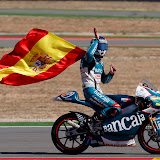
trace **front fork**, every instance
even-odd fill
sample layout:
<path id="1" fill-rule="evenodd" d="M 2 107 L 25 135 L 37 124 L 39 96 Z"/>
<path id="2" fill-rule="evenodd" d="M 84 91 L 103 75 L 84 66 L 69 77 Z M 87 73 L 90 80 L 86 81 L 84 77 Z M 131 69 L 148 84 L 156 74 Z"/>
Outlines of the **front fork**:
<path id="1" fill-rule="evenodd" d="M 153 122 L 153 118 L 151 114 L 149 117 L 148 117 L 151 125 L 154 132 L 157 133 L 158 129 L 158 127 L 156 123 L 155 122 L 154 120 Z"/>
<path id="2" fill-rule="evenodd" d="M 148 133 L 151 137 L 153 141 L 160 142 L 160 113 L 155 114 L 157 115 L 150 115 L 149 118 L 150 123 L 152 127 L 152 131 L 151 129 L 147 131 L 150 131 Z"/>

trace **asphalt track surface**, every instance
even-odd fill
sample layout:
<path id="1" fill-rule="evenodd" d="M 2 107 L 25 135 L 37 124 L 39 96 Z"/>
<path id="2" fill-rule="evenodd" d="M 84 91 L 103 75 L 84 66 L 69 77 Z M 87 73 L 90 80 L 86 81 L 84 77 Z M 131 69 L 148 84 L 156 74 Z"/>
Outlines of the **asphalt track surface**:
<path id="1" fill-rule="evenodd" d="M 42 9 L 0 9 L 0 14 L 3 15 L 31 15 L 47 16 L 47 15 L 54 16 L 60 15 L 63 16 L 102 16 L 123 17 L 132 17 L 139 18 L 137 17 L 146 18 L 160 18 L 160 12 L 156 12 L 134 11 L 107 11 L 101 10 L 103 11 L 83 10 L 64 10 Z M 126 39 L 122 38 L 120 39 L 108 39 L 108 43 L 110 47 L 160 47 L 160 39 L 140 39 L 132 38 Z M 13 47 L 21 38 L 18 39 L 13 37 L 7 38 L 5 38 L 1 36 L 0 39 L 0 47 Z M 89 43 L 90 39 L 83 38 L 83 39 L 78 38 L 76 39 L 70 38 L 66 38 L 66 40 L 80 47 L 83 46 L 89 46 Z"/>
<path id="2" fill-rule="evenodd" d="M 160 39 L 155 39 L 151 38 L 147 39 L 141 38 L 107 38 L 109 47 L 156 47 L 160 48 Z M 19 41 L 23 38 L 11 37 L 0 37 L 0 47 L 14 47 L 18 41 Z M 73 37 L 67 38 L 68 37 L 64 38 L 64 39 L 70 42 L 75 45 L 80 47 L 85 46 L 85 47 L 89 46 L 91 38 L 77 38 Z"/>
<path id="3" fill-rule="evenodd" d="M 35 15 L 41 15 L 48 16 L 46 15 L 54 16 L 59 15 L 64 16 L 62 15 L 69 16 L 90 16 L 95 17 L 93 16 L 100 17 L 106 17 L 104 16 L 113 17 L 122 17 L 122 18 L 126 17 L 143 18 L 160 18 L 160 12 L 156 12 L 152 11 L 148 12 L 142 11 L 107 11 L 101 10 L 103 11 L 97 10 L 71 10 L 49 9 L 0 9 L 0 14 L 7 15 L 7 14 L 20 15 L 24 14 Z"/>
<path id="4" fill-rule="evenodd" d="M 160 157 L 160 155 L 156 155 L 150 154 L 143 150 L 140 146 L 136 138 L 137 147 L 102 147 L 94 148 L 90 147 L 85 151 L 82 153 L 78 155 L 65 155 L 56 149 L 51 139 L 51 127 L 0 127 L 0 158 L 7 157 L 20 157 L 22 158 L 27 157 L 32 157 L 36 158 L 37 157 L 53 157 L 73 157 L 107 157 L 139 157 Z"/>

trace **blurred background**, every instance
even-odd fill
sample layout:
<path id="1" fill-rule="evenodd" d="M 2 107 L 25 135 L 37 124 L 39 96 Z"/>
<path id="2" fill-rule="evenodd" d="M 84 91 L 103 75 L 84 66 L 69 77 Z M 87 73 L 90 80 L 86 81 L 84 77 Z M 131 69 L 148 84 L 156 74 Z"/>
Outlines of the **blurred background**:
<path id="1" fill-rule="evenodd" d="M 142 78 L 145 78 L 152 83 L 158 88 L 160 88 L 160 83 L 159 79 L 160 75 L 160 1 L 115 1 L 117 0 L 109 1 L 53 1 L 12 1 L 0 0 L 0 57 L 12 51 L 16 43 L 32 29 L 35 28 L 43 29 L 68 40 L 66 37 L 73 37 L 78 40 L 71 42 L 83 49 L 87 50 L 90 41 L 94 35 L 93 32 L 93 28 L 96 27 L 100 35 L 106 37 L 109 45 L 109 49 L 106 56 L 103 60 L 105 64 L 105 72 L 109 72 L 109 64 L 113 63 L 117 68 L 117 72 L 111 82 L 105 85 L 100 85 L 105 94 L 123 94 L 134 95 L 137 85 Z M 77 104 L 56 102 L 51 99 L 63 93 L 74 90 L 78 92 L 80 99 L 84 99 L 83 95 L 81 78 L 79 68 L 79 61 L 69 67 L 62 73 L 56 77 L 49 80 L 29 85 L 16 87 L 14 86 L 0 85 L 0 121 L 53 121 L 61 115 L 71 110 L 76 111 L 82 111 L 87 114 L 91 114 L 93 113 L 92 109 Z M 82 38 L 83 43 L 80 43 L 79 37 Z"/>

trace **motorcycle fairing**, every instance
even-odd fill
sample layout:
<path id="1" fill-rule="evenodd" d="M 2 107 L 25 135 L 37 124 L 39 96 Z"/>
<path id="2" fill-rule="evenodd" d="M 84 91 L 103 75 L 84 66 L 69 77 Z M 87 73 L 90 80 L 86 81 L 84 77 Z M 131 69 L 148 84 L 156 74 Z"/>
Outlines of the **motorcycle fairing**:
<path id="1" fill-rule="evenodd" d="M 131 147 L 135 147 L 136 145 L 135 140 L 133 139 L 121 141 L 108 140 L 110 139 L 104 138 L 103 136 L 101 137 L 103 142 L 105 146 L 111 146 L 122 147 L 126 147 L 130 146 Z"/>
<path id="2" fill-rule="evenodd" d="M 110 140 L 119 141 L 123 141 L 133 139 L 137 133 L 143 122 L 147 119 L 149 114 L 141 111 L 137 112 L 134 112 L 126 114 L 121 114 L 116 116 L 111 119 L 105 121 L 102 125 L 102 126 L 104 130 L 104 138 L 106 138 Z"/>
<path id="3" fill-rule="evenodd" d="M 160 112 L 158 113 L 152 117 L 152 119 L 157 129 L 159 135 L 160 133 Z"/>
<path id="4" fill-rule="evenodd" d="M 152 101 L 152 107 L 159 109 L 160 105 L 160 94 L 154 91 L 150 90 L 149 90 L 151 94 L 151 96 L 147 97 L 148 99 Z"/>
<path id="5" fill-rule="evenodd" d="M 120 105 L 122 109 L 126 107 L 127 106 L 132 105 L 130 104 L 135 104 L 135 97 L 127 95 L 105 95 L 107 96 L 115 101 Z"/>
<path id="6" fill-rule="evenodd" d="M 147 89 L 149 88 L 145 88 L 147 87 L 140 85 L 142 84 L 139 84 L 136 89 L 135 95 L 136 97 L 140 97 L 144 98 L 148 97 L 152 95 L 150 92 L 151 91 Z"/>
<path id="7" fill-rule="evenodd" d="M 80 100 L 78 96 L 78 93 L 75 91 L 71 91 L 64 93 L 60 95 L 53 99 L 54 100 L 58 101 L 62 101 L 76 103 L 84 105 L 90 107 L 96 111 L 99 111 L 97 107 L 95 105 L 95 107 L 90 104 L 90 103 L 84 100 Z M 105 95 L 107 96 L 114 100 L 118 103 L 119 103 L 122 108 L 124 108 L 132 104 L 135 104 L 135 97 L 126 95 Z"/>
<path id="8" fill-rule="evenodd" d="M 154 114 L 154 113 L 159 111 L 160 109 L 159 110 L 160 106 L 160 95 L 159 91 L 151 89 L 150 87 L 149 89 L 146 85 L 148 84 L 144 83 L 146 84 L 139 84 L 137 87 L 135 94 L 136 97 L 141 97 L 150 101 L 151 103 L 151 107 L 150 107 L 146 109 L 142 111 L 144 112 L 148 112 L 146 113 Z"/>
<path id="9" fill-rule="evenodd" d="M 85 101 L 86 100 L 80 100 L 78 96 L 78 93 L 75 91 L 70 91 L 65 93 L 64 93 L 60 95 L 53 99 L 53 100 L 58 101 L 62 101 L 76 103 L 84 105 L 90 107 L 95 110 L 95 109 L 90 103 Z"/>

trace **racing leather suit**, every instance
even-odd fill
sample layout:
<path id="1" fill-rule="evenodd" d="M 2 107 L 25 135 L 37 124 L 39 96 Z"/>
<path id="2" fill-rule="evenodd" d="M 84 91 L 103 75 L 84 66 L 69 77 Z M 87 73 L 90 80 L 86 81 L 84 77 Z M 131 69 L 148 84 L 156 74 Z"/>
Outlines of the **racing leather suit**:
<path id="1" fill-rule="evenodd" d="M 104 63 L 99 59 L 94 56 L 97 49 L 98 44 L 98 40 L 95 40 L 90 46 L 87 51 L 85 56 L 82 57 L 80 67 L 82 81 L 83 85 L 83 89 L 84 95 L 87 101 L 91 103 L 95 110 L 102 113 L 104 117 L 108 117 L 108 113 L 107 113 L 111 108 L 118 111 L 118 113 L 121 112 L 121 106 L 117 103 L 108 97 L 104 95 L 100 87 L 100 83 L 109 83 L 113 77 L 110 72 L 107 74 L 105 74 L 104 69 Z"/>

